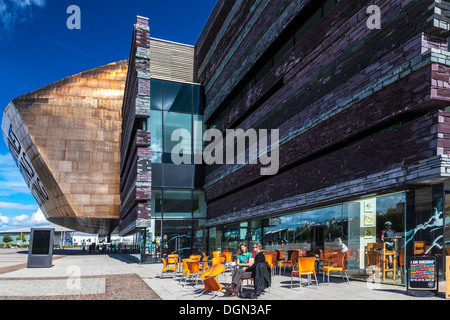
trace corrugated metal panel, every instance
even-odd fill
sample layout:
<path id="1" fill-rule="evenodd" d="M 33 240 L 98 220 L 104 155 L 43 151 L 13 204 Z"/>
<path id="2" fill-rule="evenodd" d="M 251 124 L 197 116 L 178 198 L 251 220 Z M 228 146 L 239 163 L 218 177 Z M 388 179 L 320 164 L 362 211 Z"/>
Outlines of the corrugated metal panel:
<path id="1" fill-rule="evenodd" d="M 187 45 L 151 38 L 150 41 L 150 68 L 151 76 L 178 81 L 193 82 L 194 78 L 194 47 Z"/>

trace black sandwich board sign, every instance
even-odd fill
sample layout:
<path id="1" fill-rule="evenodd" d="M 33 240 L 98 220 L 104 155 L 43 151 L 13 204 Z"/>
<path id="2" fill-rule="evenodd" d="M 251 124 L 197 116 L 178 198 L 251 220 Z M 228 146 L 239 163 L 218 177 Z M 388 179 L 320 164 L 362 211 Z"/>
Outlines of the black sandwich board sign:
<path id="1" fill-rule="evenodd" d="M 409 263 L 407 283 L 407 293 L 411 295 L 424 297 L 438 294 L 439 286 L 439 278 L 438 271 L 437 260 L 436 256 L 432 255 L 422 255 L 420 256 L 414 256 L 409 259 Z"/>
<path id="2" fill-rule="evenodd" d="M 47 268 L 52 267 L 53 248 L 54 242 L 54 228 L 31 228 L 30 237 L 30 242 L 28 254 L 28 259 L 27 268 Z"/>

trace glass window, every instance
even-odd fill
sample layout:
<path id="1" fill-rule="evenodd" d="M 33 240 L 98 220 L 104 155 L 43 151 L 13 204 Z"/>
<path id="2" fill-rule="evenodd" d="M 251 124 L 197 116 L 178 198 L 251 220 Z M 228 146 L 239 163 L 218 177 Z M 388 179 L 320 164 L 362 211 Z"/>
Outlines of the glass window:
<path id="1" fill-rule="evenodd" d="M 300 226 L 301 214 L 299 213 L 269 219 L 268 226 L 266 229 L 265 234 L 267 241 L 267 246 L 274 246 L 266 249 L 269 251 L 272 251 L 296 240 L 296 236 L 301 234 Z"/>
<path id="2" fill-rule="evenodd" d="M 209 247 L 209 254 L 211 258 L 212 256 L 212 252 L 217 250 L 221 250 L 221 238 L 222 234 L 221 229 L 214 227 L 213 228 L 209 228 L 209 233 L 208 231 L 209 237 L 209 241 L 208 239 Z"/>
<path id="3" fill-rule="evenodd" d="M 444 186 L 445 188 L 445 201 L 444 222 L 444 239 L 445 251 L 447 255 L 450 255 L 450 182 L 446 182 Z"/>
<path id="4" fill-rule="evenodd" d="M 163 219 L 163 252 L 166 254 L 173 254 L 171 253 L 179 254 L 183 257 L 189 256 L 192 252 L 192 220 L 188 219 Z"/>
<path id="5" fill-rule="evenodd" d="M 162 214 L 161 206 L 162 204 L 162 190 L 152 189 L 151 210 L 152 208 L 151 218 L 161 218 Z"/>
<path id="6" fill-rule="evenodd" d="M 204 109 L 204 105 L 203 90 L 201 86 L 197 85 L 193 85 L 193 114 L 203 114 Z"/>
<path id="7" fill-rule="evenodd" d="M 163 215 L 164 219 L 169 218 L 176 218 L 180 219 L 182 218 L 186 219 L 188 218 L 192 218 L 192 191 L 165 190 L 164 189 L 163 196 Z"/>
<path id="8" fill-rule="evenodd" d="M 402 267 L 404 270 L 404 245 L 405 193 L 400 193 L 374 198 L 369 198 L 344 204 L 343 211 L 347 218 L 347 244 L 348 248 L 347 267 L 349 274 L 355 277 L 359 277 L 367 276 L 367 270 L 377 271 L 376 277 L 379 281 L 384 278 L 384 282 L 400 284 L 402 280 Z M 385 259 L 388 263 L 386 268 L 391 270 L 383 275 L 379 273 L 380 259 Z M 385 257 L 380 257 L 380 252 L 389 252 Z M 393 268 L 396 264 L 396 270 L 394 275 Z M 384 245 L 386 251 L 381 251 Z M 375 274 L 369 272 L 371 276 Z"/>
<path id="9" fill-rule="evenodd" d="M 202 159 L 203 155 L 204 147 L 203 135 L 206 130 L 207 130 L 207 126 L 204 124 L 202 115 L 193 115 L 193 137 L 192 135 L 193 143 L 193 153 L 194 155 L 198 155 L 198 157 Z"/>
<path id="10" fill-rule="evenodd" d="M 164 145 L 163 149 L 164 153 L 171 154 L 175 146 L 181 147 L 183 152 L 192 155 L 192 114 L 187 114 L 171 112 L 163 112 L 164 128 L 163 137 L 164 141 Z M 180 141 L 171 141 L 172 133 L 178 129 L 186 129 L 190 136 L 189 139 L 180 138 Z"/>
<path id="11" fill-rule="evenodd" d="M 193 248 L 193 254 L 198 254 L 205 253 L 206 255 L 207 245 L 207 230 L 205 227 L 205 220 L 203 219 L 199 219 L 197 220 L 193 220 L 194 227 Z"/>
<path id="12" fill-rule="evenodd" d="M 264 247 L 265 246 L 264 227 L 263 220 L 255 220 L 257 221 L 252 221 L 250 225 L 250 231 L 249 238 L 250 242 L 249 244 L 249 248 L 253 246 L 253 244 L 257 243 L 261 243 Z"/>
<path id="13" fill-rule="evenodd" d="M 151 109 L 154 110 L 162 110 L 163 103 L 162 98 L 162 83 L 163 81 L 156 79 L 151 79 Z"/>
<path id="14" fill-rule="evenodd" d="M 161 251 L 161 239 L 162 241 L 161 232 L 161 227 L 162 229 L 161 220 L 159 219 L 152 219 L 150 228 L 147 229 L 148 235 L 147 240 L 148 238 L 148 256 L 147 258 L 149 262 L 159 262 L 158 256 L 160 255 Z"/>
<path id="15" fill-rule="evenodd" d="M 192 85 L 166 81 L 163 84 L 163 109 L 169 111 L 173 112 L 177 112 L 192 113 L 193 92 Z"/>
<path id="16" fill-rule="evenodd" d="M 206 218 L 206 207 L 205 196 L 204 191 L 194 191 L 193 194 L 193 210 L 194 218 Z"/>
<path id="17" fill-rule="evenodd" d="M 163 151 L 163 125 L 162 112 L 157 110 L 152 110 L 150 118 L 148 118 L 147 123 L 147 127 L 149 131 L 150 129 L 151 135 L 151 139 L 152 161 L 154 163 L 161 163 L 161 154 Z"/>
<path id="18" fill-rule="evenodd" d="M 156 152 L 152 152 L 152 163 L 162 163 L 162 153 Z"/>

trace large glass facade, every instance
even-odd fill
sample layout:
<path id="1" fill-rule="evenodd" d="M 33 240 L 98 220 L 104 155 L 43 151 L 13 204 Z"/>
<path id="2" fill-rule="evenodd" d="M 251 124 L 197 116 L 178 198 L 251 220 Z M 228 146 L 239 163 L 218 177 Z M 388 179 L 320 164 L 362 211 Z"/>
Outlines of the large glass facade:
<path id="1" fill-rule="evenodd" d="M 183 141 L 183 150 L 188 151 L 191 158 L 194 150 L 198 150 L 202 153 L 203 143 L 194 139 L 196 130 L 202 130 L 203 112 L 201 89 L 199 85 L 155 79 L 151 79 L 151 115 L 147 122 L 147 126 L 151 133 L 152 165 L 152 212 L 151 227 L 147 229 L 146 254 L 146 261 L 159 262 L 160 257 L 168 254 L 177 253 L 183 256 L 206 251 L 207 238 L 207 232 L 205 228 L 206 206 L 204 193 L 201 189 L 202 184 L 196 182 L 198 174 L 195 165 L 174 165 L 171 156 L 173 147 L 181 142 L 173 142 L 171 138 L 174 130 L 185 129 L 193 138 L 189 141 Z"/>
<path id="2" fill-rule="evenodd" d="M 152 147 L 152 163 L 172 163 L 171 153 L 175 146 L 181 143 L 184 151 L 188 151 L 191 158 L 191 163 L 193 163 L 192 153 L 196 150 L 201 153 L 203 146 L 203 139 L 195 139 L 199 136 L 197 133 L 206 128 L 203 122 L 203 104 L 201 91 L 202 89 L 200 85 L 174 82 L 155 79 L 151 79 L 151 115 L 147 124 L 152 136 L 151 149 Z M 187 141 L 172 141 L 171 139 L 173 132 L 178 129 L 182 129 L 187 131 L 190 135 L 191 139 Z"/>
<path id="3" fill-rule="evenodd" d="M 404 249 L 405 223 L 405 192 L 364 199 L 322 208 L 254 221 L 242 222 L 237 224 L 214 228 L 215 237 L 210 237 L 210 251 L 217 250 L 229 250 L 236 253 L 239 243 L 246 242 L 250 247 L 253 243 L 261 242 L 266 251 L 284 250 L 286 252 L 300 248 L 306 256 L 316 254 L 321 257 L 332 256 L 338 249 L 335 240 L 339 238 L 348 248 L 346 263 L 349 276 L 356 278 L 368 278 L 371 269 L 379 267 L 380 262 L 369 258 L 375 249 L 373 244 L 381 242 L 381 236 L 386 227 L 386 221 L 391 223 L 391 230 L 395 231 L 393 238 L 389 242 L 393 242 L 392 251 L 392 264 L 385 267 L 393 270 L 385 273 L 384 282 L 402 284 L 403 275 L 404 255 L 400 253 Z M 221 234 L 221 241 L 218 241 L 217 234 Z M 394 272 L 393 264 L 397 265 Z M 386 238 L 385 243 L 389 243 Z"/>
<path id="4" fill-rule="evenodd" d="M 356 279 L 401 285 L 406 285 L 408 262 L 413 256 L 424 255 L 432 255 L 436 257 L 441 282 L 443 280 L 445 267 L 445 256 L 450 254 L 450 183 L 446 183 L 412 188 L 403 192 L 370 197 L 326 207 L 253 221 L 242 222 L 210 229 L 209 251 L 224 250 L 237 251 L 239 243 L 246 242 L 250 246 L 256 242 L 261 242 L 266 251 L 283 250 L 287 252 L 300 249 L 303 255 L 315 255 L 321 258 L 320 265 L 325 265 L 335 258 L 339 249 L 336 239 L 341 239 L 348 249 L 345 258 L 345 264 L 349 277 Z"/>

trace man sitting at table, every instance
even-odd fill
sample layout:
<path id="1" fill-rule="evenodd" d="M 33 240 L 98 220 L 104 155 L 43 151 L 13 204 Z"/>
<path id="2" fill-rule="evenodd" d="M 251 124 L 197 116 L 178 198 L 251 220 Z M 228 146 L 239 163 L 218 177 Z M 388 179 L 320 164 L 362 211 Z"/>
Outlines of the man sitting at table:
<path id="1" fill-rule="evenodd" d="M 237 269 L 233 276 L 231 285 L 224 288 L 232 293 L 228 296 L 237 296 L 240 290 L 241 280 L 244 279 L 255 278 L 255 272 L 256 268 L 259 263 L 265 263 L 265 256 L 261 251 L 263 246 L 259 243 L 253 245 L 253 249 L 255 256 L 254 262 L 251 266 L 242 268 L 243 269 Z"/>

